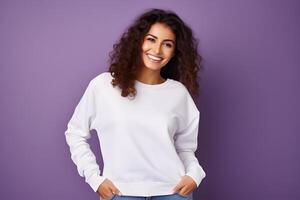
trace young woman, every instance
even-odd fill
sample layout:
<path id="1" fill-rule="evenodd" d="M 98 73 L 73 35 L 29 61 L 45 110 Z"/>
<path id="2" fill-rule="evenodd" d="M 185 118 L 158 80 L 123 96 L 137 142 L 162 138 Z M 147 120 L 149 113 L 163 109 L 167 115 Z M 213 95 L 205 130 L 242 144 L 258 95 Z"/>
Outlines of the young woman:
<path id="1" fill-rule="evenodd" d="M 76 165 L 79 173 L 91 187 L 102 199 L 143 200 L 168 200 L 193 199 L 193 192 L 206 175 L 195 156 L 197 147 L 198 125 L 200 117 L 200 113 L 195 104 L 192 95 L 198 94 L 198 74 L 201 58 L 197 51 L 197 41 L 194 37 L 191 30 L 174 12 L 157 9 L 151 9 L 139 16 L 123 35 L 110 54 L 110 65 L 109 70 L 98 75 L 90 81 L 71 118 L 65 131 L 66 141 L 70 148 L 71 158 Z M 99 140 L 104 164 L 102 176 L 94 154 L 87 143 L 92 129 L 96 129 Z"/>

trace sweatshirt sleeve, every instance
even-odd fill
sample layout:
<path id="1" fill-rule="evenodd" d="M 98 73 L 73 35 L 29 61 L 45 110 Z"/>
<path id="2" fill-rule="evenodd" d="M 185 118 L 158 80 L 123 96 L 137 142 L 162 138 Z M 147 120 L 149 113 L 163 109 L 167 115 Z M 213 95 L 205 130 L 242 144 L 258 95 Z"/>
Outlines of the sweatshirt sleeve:
<path id="1" fill-rule="evenodd" d="M 186 175 L 190 176 L 195 182 L 198 187 L 203 179 L 206 175 L 203 169 L 200 165 L 195 155 L 195 151 L 197 150 L 197 143 L 200 114 L 193 100 L 188 93 L 184 102 L 184 108 L 182 112 L 182 119 L 179 124 L 179 128 L 175 135 L 174 142 L 176 150 L 185 167 Z"/>
<path id="2" fill-rule="evenodd" d="M 89 184 L 95 193 L 96 192 L 101 183 L 105 180 L 106 177 L 100 176 L 100 170 L 98 165 L 96 162 L 96 158 L 90 147 L 86 140 L 91 137 L 90 132 L 93 128 L 93 123 L 96 115 L 95 108 L 95 101 L 93 87 L 93 82 L 91 81 L 85 91 L 74 111 L 73 115 L 67 125 L 67 129 L 65 132 L 65 138 L 70 150 L 72 160 L 75 164 L 77 166 L 77 170 L 80 176 L 85 178 L 85 182 Z"/>

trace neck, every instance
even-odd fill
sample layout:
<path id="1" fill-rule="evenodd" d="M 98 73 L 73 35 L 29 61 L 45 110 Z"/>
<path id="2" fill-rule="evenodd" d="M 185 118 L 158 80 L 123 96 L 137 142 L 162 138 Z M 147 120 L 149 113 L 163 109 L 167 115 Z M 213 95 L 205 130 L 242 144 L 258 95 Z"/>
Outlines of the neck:
<path id="1" fill-rule="evenodd" d="M 137 77 L 136 79 L 141 82 L 148 84 L 159 84 L 164 82 L 165 80 L 165 79 L 161 77 L 160 72 L 160 70 L 152 71 L 154 70 L 143 69 L 145 70 L 141 70 L 138 74 L 137 72 Z"/>

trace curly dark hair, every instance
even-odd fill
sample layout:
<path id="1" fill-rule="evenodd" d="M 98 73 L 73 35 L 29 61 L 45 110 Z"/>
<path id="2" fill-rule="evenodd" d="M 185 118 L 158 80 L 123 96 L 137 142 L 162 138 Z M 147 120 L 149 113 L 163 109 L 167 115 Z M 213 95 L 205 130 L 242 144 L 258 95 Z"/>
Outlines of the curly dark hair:
<path id="1" fill-rule="evenodd" d="M 113 45 L 113 50 L 109 54 L 109 61 L 110 65 L 108 70 L 111 74 L 113 78 L 111 83 L 115 87 L 117 84 L 121 90 L 121 94 L 124 98 L 129 95 L 130 97 L 135 96 L 137 92 L 134 85 L 140 62 L 142 60 L 140 56 L 141 48 L 145 36 L 153 24 L 157 22 L 162 23 L 170 27 L 174 34 L 175 34 L 176 42 L 175 54 L 166 65 L 162 67 L 160 73 L 163 78 L 169 78 L 182 82 L 188 90 L 193 98 L 194 99 L 199 96 L 199 89 L 200 91 L 198 80 L 199 80 L 198 73 L 203 67 L 200 65 L 202 58 L 198 52 L 198 40 L 193 36 L 193 32 L 190 27 L 183 22 L 178 16 L 177 14 L 170 10 L 154 9 L 148 9 L 148 10 L 135 19 L 132 25 L 131 24 L 122 35 L 119 41 Z"/>

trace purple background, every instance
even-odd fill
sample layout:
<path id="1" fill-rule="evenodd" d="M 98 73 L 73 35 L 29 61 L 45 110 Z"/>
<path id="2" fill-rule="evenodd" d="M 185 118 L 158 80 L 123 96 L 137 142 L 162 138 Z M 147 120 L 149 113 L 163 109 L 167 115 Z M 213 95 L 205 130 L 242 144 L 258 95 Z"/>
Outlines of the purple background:
<path id="1" fill-rule="evenodd" d="M 300 131 L 299 109 L 300 63 L 300 2 L 296 0 L 256 0 L 174 1 L 153 0 L 147 3 L 143 1 L 66 1 L 17 1 L 1 0 L 0 5 L 0 79 L 1 91 L 0 188 L 0 198 L 5 200 L 28 199 L 34 200 L 47 199 L 63 200 L 98 199 L 98 197 L 79 175 L 72 161 L 65 141 L 64 132 L 73 111 L 89 81 L 94 77 L 107 69 L 108 52 L 112 50 L 112 45 L 136 16 L 146 8 L 154 7 L 174 10 L 191 26 L 200 42 L 199 50 L 204 59 L 204 68 L 201 83 L 204 90 L 198 105 L 201 112 L 199 139 L 197 154 L 200 163 L 208 175 L 194 192 L 194 198 L 204 200 L 266 200 L 293 200 L 300 199 L 300 157 L 299 153 Z M 93 152 L 97 152 L 97 158 L 102 170 L 102 160 L 96 134 L 92 134 L 90 141 Z"/>

